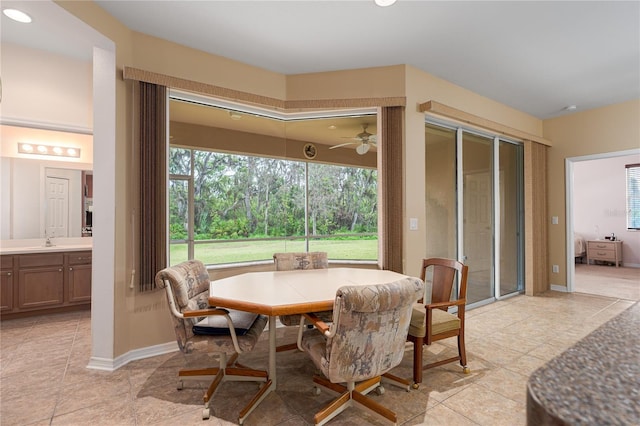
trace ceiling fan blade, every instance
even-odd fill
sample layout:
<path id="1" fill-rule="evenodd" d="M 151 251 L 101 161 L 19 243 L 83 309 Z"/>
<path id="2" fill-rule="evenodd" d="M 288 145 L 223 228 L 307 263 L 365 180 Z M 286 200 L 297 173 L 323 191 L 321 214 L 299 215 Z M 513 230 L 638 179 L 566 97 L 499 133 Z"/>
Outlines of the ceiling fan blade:
<path id="1" fill-rule="evenodd" d="M 351 145 L 358 144 L 361 142 L 349 142 L 341 144 L 338 145 L 330 146 L 329 149 L 332 149 L 341 147 Z"/>
<path id="2" fill-rule="evenodd" d="M 367 143 L 364 143 L 356 147 L 356 151 L 359 155 L 363 155 L 367 153 L 369 151 L 370 147 L 371 146 Z"/>

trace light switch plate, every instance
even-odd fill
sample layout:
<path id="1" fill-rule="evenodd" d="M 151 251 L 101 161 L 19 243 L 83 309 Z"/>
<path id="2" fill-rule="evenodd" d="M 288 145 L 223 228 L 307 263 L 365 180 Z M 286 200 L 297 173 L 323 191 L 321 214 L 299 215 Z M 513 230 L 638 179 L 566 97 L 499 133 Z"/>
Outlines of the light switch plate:
<path id="1" fill-rule="evenodd" d="M 418 219 L 416 218 L 410 218 L 410 230 L 417 230 L 418 228 Z"/>

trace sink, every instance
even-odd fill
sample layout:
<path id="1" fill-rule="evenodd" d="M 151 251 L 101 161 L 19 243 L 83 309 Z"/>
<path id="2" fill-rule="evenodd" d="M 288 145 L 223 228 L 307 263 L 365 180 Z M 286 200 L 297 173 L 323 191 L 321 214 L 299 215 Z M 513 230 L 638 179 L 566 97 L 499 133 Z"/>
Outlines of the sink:
<path id="1" fill-rule="evenodd" d="M 0 252 L 2 254 L 25 254 L 32 253 L 55 252 L 89 250 L 93 249 L 91 244 L 78 245 L 80 244 L 75 244 L 73 245 L 55 245 L 47 247 L 46 245 L 31 246 L 1 247 Z"/>

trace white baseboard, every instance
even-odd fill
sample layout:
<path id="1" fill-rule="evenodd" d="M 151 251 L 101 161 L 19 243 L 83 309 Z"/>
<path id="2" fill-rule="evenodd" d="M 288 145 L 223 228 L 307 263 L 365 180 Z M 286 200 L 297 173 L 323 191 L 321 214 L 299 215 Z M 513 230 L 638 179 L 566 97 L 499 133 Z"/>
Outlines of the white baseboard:
<path id="1" fill-rule="evenodd" d="M 559 285 L 551 284 L 550 289 L 556 291 L 563 292 L 567 292 L 567 286 L 563 285 Z"/>
<path id="2" fill-rule="evenodd" d="M 178 351 L 179 349 L 176 341 L 166 343 L 138 349 L 130 351 L 113 359 L 94 357 L 91 358 L 86 368 L 105 371 L 114 371 L 127 364 L 132 361 L 138 360 L 173 352 Z"/>

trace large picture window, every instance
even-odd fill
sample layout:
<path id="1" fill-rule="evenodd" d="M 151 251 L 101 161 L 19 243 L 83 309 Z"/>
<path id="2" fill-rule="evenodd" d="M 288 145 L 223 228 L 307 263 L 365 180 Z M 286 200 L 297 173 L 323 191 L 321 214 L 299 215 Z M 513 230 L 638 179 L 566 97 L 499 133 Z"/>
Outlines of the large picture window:
<path id="1" fill-rule="evenodd" d="M 293 251 L 327 251 L 331 260 L 376 261 L 378 256 L 377 229 L 378 217 L 377 194 L 377 170 L 368 168 L 341 166 L 247 155 L 240 155 L 175 146 L 171 146 L 169 160 L 169 205 L 170 265 L 195 257 L 207 264 L 227 264 L 270 260 L 274 252 Z"/>

